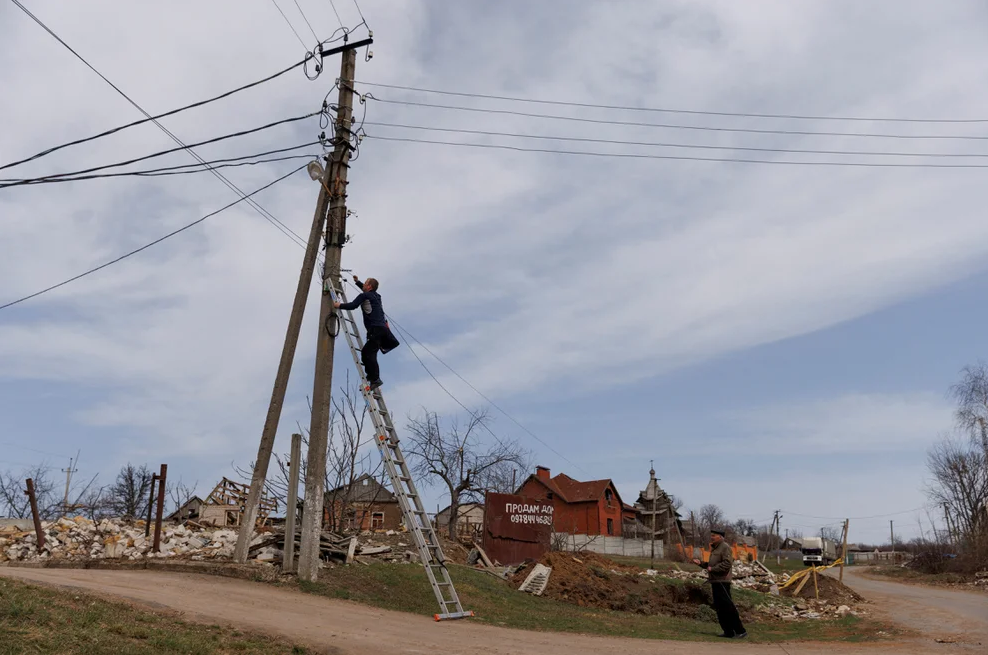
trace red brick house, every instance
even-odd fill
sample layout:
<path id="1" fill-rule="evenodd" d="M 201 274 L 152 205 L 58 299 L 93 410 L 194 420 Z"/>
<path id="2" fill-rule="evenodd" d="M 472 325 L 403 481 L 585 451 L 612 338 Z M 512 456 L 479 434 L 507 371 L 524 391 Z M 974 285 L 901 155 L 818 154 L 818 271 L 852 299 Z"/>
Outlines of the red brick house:
<path id="1" fill-rule="evenodd" d="M 633 509 L 623 503 L 612 481 L 608 479 L 580 482 L 564 474 L 551 477 L 549 468 L 537 466 L 535 474 L 528 477 L 514 493 L 518 495 L 552 502 L 553 508 L 553 531 L 574 534 L 621 536 L 625 514 L 633 513 Z"/>

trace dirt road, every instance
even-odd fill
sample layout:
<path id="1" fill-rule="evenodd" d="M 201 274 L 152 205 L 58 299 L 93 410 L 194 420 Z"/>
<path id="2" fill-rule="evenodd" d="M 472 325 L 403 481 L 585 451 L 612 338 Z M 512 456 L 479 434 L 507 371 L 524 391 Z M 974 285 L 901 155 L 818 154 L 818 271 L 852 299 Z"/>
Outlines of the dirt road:
<path id="1" fill-rule="evenodd" d="M 979 641 L 984 652 L 988 652 L 988 594 L 974 590 L 968 591 L 912 584 L 905 584 L 869 576 L 867 567 L 847 567 L 845 571 L 844 582 L 885 612 L 890 619 L 920 632 L 928 637 L 953 638 L 966 645 L 978 647 Z"/>
<path id="2" fill-rule="evenodd" d="M 101 595 L 124 598 L 146 606 L 175 610 L 190 620 L 228 624 L 255 631 L 283 635 L 312 646 L 316 652 L 340 655 L 379 655 L 443 653 L 490 655 L 573 655 L 590 652 L 599 655 L 650 655 L 659 652 L 671 655 L 684 655 L 708 650 L 713 644 L 600 637 L 560 633 L 544 633 L 493 627 L 469 620 L 437 623 L 425 617 L 376 609 L 355 603 L 324 598 L 247 581 L 201 575 L 164 572 L 12 568 L 0 567 L 0 575 L 27 581 L 81 589 Z M 821 655 L 825 654 L 870 655 L 877 653 L 917 654 L 959 649 L 957 645 L 941 646 L 926 638 L 922 642 L 870 644 L 801 644 L 767 645 L 731 642 L 716 645 L 716 652 L 728 651 L 742 655 Z M 863 580 L 862 593 L 872 582 Z"/>

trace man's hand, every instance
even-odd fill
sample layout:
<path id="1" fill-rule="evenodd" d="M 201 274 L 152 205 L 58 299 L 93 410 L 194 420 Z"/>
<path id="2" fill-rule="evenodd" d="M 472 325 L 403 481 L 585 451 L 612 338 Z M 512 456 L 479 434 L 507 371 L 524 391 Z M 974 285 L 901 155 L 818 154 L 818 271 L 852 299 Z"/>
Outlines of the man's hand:
<path id="1" fill-rule="evenodd" d="M 354 274 L 352 277 L 352 278 L 355 283 L 359 283 L 359 281 L 360 281 L 358 276 Z"/>
<path id="2" fill-rule="evenodd" d="M 341 303 L 339 302 L 334 302 L 333 304 L 334 308 L 338 309 L 340 307 Z"/>
<path id="3" fill-rule="evenodd" d="M 700 565 L 702 560 L 695 558 L 693 560 L 692 558 L 692 563 L 696 565 Z"/>

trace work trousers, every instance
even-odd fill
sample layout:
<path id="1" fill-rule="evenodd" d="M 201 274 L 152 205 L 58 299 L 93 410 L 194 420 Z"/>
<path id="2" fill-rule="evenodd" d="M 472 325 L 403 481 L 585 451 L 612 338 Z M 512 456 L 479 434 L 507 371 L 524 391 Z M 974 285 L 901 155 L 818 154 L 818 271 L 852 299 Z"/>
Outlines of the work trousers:
<path id="1" fill-rule="evenodd" d="M 735 635 L 744 633 L 745 629 L 742 623 L 737 609 L 733 602 L 731 595 L 731 582 L 711 582 L 713 597 L 713 604 L 721 627 L 726 635 Z"/>
<path id="2" fill-rule="evenodd" d="M 369 382 L 374 382 L 380 380 L 380 370 L 377 358 L 378 353 L 381 348 L 381 342 L 387 333 L 387 328 L 373 326 L 367 328 L 367 339 L 361 351 L 361 360 Z"/>

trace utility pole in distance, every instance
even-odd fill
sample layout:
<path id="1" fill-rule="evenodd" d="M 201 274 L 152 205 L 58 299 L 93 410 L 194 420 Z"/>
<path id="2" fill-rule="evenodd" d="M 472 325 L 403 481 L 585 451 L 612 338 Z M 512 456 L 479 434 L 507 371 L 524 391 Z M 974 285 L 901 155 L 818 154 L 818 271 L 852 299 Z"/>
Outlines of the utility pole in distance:
<path id="1" fill-rule="evenodd" d="M 63 514 L 69 511 L 68 503 L 72 474 L 78 469 L 73 469 L 73 459 L 71 458 L 67 469 L 62 469 L 62 472 L 66 472 L 66 483 L 63 504 Z M 78 453 L 75 461 L 78 461 Z"/>
<path id="2" fill-rule="evenodd" d="M 338 331 L 337 316 L 326 284 L 339 284 L 342 248 L 346 239 L 346 188 L 351 148 L 350 144 L 356 53 L 353 49 L 343 52 L 342 57 L 334 152 L 328 169 L 329 211 L 324 268 L 322 275 L 322 294 L 319 320 L 306 476 L 298 573 L 299 579 L 315 582 L 318 577 L 325 479 L 335 337 Z"/>

